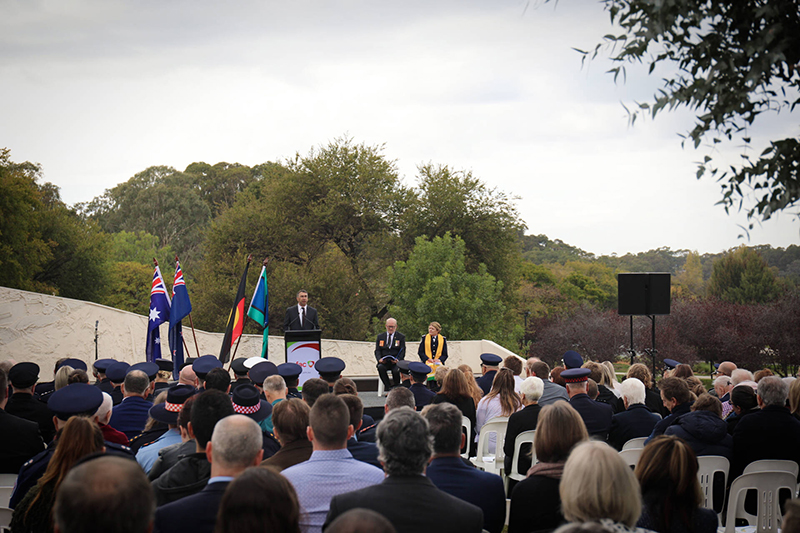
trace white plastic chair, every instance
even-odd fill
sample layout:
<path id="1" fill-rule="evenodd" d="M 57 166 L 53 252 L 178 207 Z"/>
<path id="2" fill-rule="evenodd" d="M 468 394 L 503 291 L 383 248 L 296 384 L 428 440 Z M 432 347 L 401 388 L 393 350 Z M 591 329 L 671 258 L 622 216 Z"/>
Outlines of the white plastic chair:
<path id="1" fill-rule="evenodd" d="M 535 437 L 535 430 L 530 430 L 519 433 L 515 439 L 511 473 L 506 476 L 516 481 L 520 481 L 526 478 L 526 474 L 518 474 L 519 458 L 521 452 L 521 448 L 524 443 L 530 443 L 532 450 L 531 464 L 535 464 L 536 460 L 533 445 Z"/>
<path id="2" fill-rule="evenodd" d="M 0 487 L 0 508 L 8 508 L 11 497 L 13 491 L 13 487 Z"/>
<path id="3" fill-rule="evenodd" d="M 697 476 L 700 484 L 704 499 L 702 507 L 713 510 L 718 514 L 719 523 L 722 523 L 725 497 L 725 493 L 721 499 L 722 504 L 719 509 L 714 507 L 714 481 L 715 475 L 718 471 L 723 474 L 723 491 L 726 486 L 730 467 L 730 463 L 728 459 L 722 456 L 698 456 L 698 461 L 699 467 Z"/>
<path id="4" fill-rule="evenodd" d="M 378 383 L 377 396 L 381 398 L 384 394 L 385 390 L 385 386 L 383 382 L 379 376 Z"/>
<path id="5" fill-rule="evenodd" d="M 0 531 L 7 531 L 10 529 L 7 529 L 10 525 L 12 517 L 13 511 L 10 509 L 4 507 L 0 507 Z"/>
<path id="6" fill-rule="evenodd" d="M 465 451 L 460 455 L 467 460 L 469 457 L 470 442 L 471 436 L 471 422 L 469 418 L 463 415 L 462 420 L 462 427 L 465 433 L 466 437 L 466 442 Z"/>
<path id="7" fill-rule="evenodd" d="M 752 462 L 746 466 L 743 473 L 751 473 L 769 471 L 773 471 L 790 472 L 797 478 L 800 468 L 797 463 L 791 460 L 775 460 L 767 459 Z"/>
<path id="8" fill-rule="evenodd" d="M 743 518 L 751 525 L 755 524 L 757 533 L 777 533 L 782 519 L 779 501 L 779 490 L 787 488 L 793 495 L 796 487 L 796 479 L 790 472 L 768 471 L 743 474 L 734 480 L 729 492 L 728 508 L 724 533 L 735 533 L 736 518 Z M 758 494 L 758 504 L 757 515 L 752 515 L 743 511 L 743 504 L 748 490 L 756 490 Z"/>
<path id="9" fill-rule="evenodd" d="M 15 484 L 17 478 L 17 474 L 0 474 L 0 487 L 13 487 Z"/>
<path id="10" fill-rule="evenodd" d="M 637 464 L 643 450 L 642 448 L 634 448 L 632 449 L 625 449 L 619 452 L 619 454 L 626 462 L 630 467 L 635 468 L 636 464 Z"/>
<path id="11" fill-rule="evenodd" d="M 627 441 L 623 446 L 622 450 L 633 449 L 640 449 L 644 447 L 644 444 L 648 437 L 640 437 L 638 438 L 634 438 Z"/>
<path id="12" fill-rule="evenodd" d="M 472 463 L 477 467 L 485 471 L 499 475 L 502 475 L 503 467 L 503 445 L 508 422 L 508 417 L 495 417 L 486 422 L 481 429 L 477 450 L 477 456 L 470 459 Z M 489 453 L 489 437 L 492 433 L 496 434 L 496 439 L 495 454 Z"/>

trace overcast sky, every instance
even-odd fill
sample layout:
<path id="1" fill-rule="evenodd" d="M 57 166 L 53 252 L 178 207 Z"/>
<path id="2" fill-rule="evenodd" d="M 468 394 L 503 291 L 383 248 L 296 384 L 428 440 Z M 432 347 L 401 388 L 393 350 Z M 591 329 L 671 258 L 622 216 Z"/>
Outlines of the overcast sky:
<path id="1" fill-rule="evenodd" d="M 168 165 L 180 170 L 195 161 L 255 164 L 286 159 L 346 134 L 359 143 L 382 144 L 408 185 L 416 183 L 416 166 L 427 161 L 470 171 L 488 184 L 519 197 L 518 207 L 529 233 L 542 233 L 597 254 L 639 252 L 663 246 L 714 253 L 744 243 L 786 246 L 800 242 L 800 223 L 791 214 L 780 215 L 751 232 L 750 241 L 738 239 L 747 218 L 742 214 L 725 215 L 716 181 L 695 179 L 696 164 L 706 152 L 682 147 L 678 135 L 691 128 L 692 116 L 684 111 L 629 125 L 621 102 L 646 101 L 658 86 L 658 72 L 648 78 L 646 68 L 629 70 L 627 83 L 615 84 L 604 59 L 583 66 L 574 48 L 589 49 L 612 29 L 599 1 L 561 0 L 557 4 L 518 0 L 468 1 L 248 1 L 0 0 L 0 146 L 10 147 L 12 160 L 40 162 L 46 180 L 58 185 L 67 204 L 86 201 L 152 165 Z M 796 133 L 796 126 L 787 113 L 752 133 L 754 144 Z M 733 147 L 714 156 L 734 161 L 738 157 Z"/>

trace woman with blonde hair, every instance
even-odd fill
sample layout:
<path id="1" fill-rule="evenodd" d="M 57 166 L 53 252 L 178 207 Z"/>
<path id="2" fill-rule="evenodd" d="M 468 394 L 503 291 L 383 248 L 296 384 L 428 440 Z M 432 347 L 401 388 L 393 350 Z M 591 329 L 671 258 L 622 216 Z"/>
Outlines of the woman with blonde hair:
<path id="1" fill-rule="evenodd" d="M 637 378 L 645 385 L 645 406 L 652 412 L 660 415 L 663 417 L 669 415 L 669 411 L 664 406 L 659 393 L 653 387 L 652 375 L 647 366 L 641 363 L 636 363 L 630 366 L 626 375 L 626 379 L 631 378 Z"/>
<path id="2" fill-rule="evenodd" d="M 428 333 L 422 336 L 418 350 L 418 355 L 421 361 L 430 367 L 432 372 L 439 366 L 444 364 L 448 357 L 446 338 L 440 334 L 442 330 L 442 326 L 437 322 L 431 322 L 428 327 Z"/>
<path id="3" fill-rule="evenodd" d="M 539 461 L 528 470 L 527 477 L 515 486 L 511 495 L 511 504 L 509 518 L 509 533 L 525 533 L 536 530 L 553 530 L 564 521 L 559 493 L 559 487 L 566 462 L 573 447 L 577 444 L 588 440 L 589 436 L 583 420 L 576 410 L 566 401 L 560 400 L 553 404 L 543 407 L 539 413 L 534 441 L 535 460 Z"/>
<path id="4" fill-rule="evenodd" d="M 69 419 L 58 437 L 55 450 L 45 472 L 35 486 L 31 488 L 15 508 L 10 527 L 12 533 L 51 533 L 54 529 L 52 511 L 58 489 L 68 472 L 79 460 L 88 455 L 104 451 L 104 442 L 100 428 L 88 417 L 74 416 Z"/>
<path id="5" fill-rule="evenodd" d="M 620 384 L 616 378 L 616 372 L 613 363 L 610 361 L 605 361 L 601 363 L 601 372 L 602 378 L 601 383 L 612 391 L 618 398 L 621 397 Z"/>
<path id="6" fill-rule="evenodd" d="M 476 412 L 477 423 L 475 441 L 478 442 L 481 428 L 491 419 L 497 417 L 508 417 L 522 408 L 522 402 L 520 396 L 514 391 L 515 383 L 513 372 L 509 368 L 502 367 L 495 375 L 490 392 L 480 400 Z M 489 438 L 488 451 L 494 454 L 496 447 L 496 434 L 491 434 Z"/>
<path id="7" fill-rule="evenodd" d="M 483 396 L 483 392 L 476 380 L 472 369 L 468 364 L 463 364 L 457 367 L 465 376 L 467 380 L 471 393 L 476 408 Z"/>
<path id="8" fill-rule="evenodd" d="M 634 472 L 640 484 L 643 501 L 643 512 L 636 525 L 660 533 L 715 533 L 717 529 L 717 516 L 713 510 L 701 508 L 703 496 L 697 476 L 698 466 L 696 455 L 690 446 L 678 437 L 672 436 L 660 436 L 653 439 L 644 449 Z"/>
<path id="9" fill-rule="evenodd" d="M 74 370 L 71 366 L 65 365 L 60 368 L 57 371 L 54 378 L 54 390 L 59 390 L 69 384 L 69 376 Z"/>
<path id="10" fill-rule="evenodd" d="M 800 419 L 800 379 L 796 379 L 790 386 L 788 400 L 789 400 L 790 410 L 794 417 Z"/>
<path id="11" fill-rule="evenodd" d="M 570 455 L 565 464 L 559 490 L 564 517 L 571 522 L 598 522 L 619 532 L 646 531 L 635 527 L 642 512 L 641 496 L 638 482 L 627 463 L 620 457 L 619 453 L 607 444 L 599 441 L 587 441 L 577 445 Z"/>

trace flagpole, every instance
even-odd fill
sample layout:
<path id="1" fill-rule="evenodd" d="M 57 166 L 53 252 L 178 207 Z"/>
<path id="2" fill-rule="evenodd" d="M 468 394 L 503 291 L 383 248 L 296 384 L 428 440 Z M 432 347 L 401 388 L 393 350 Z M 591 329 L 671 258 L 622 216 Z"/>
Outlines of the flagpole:
<path id="1" fill-rule="evenodd" d="M 244 313 L 242 325 L 242 332 L 239 336 L 237 340 L 236 346 L 234 348 L 233 354 L 230 355 L 229 360 L 228 372 L 230 372 L 233 360 L 238 350 L 239 343 L 240 343 L 244 333 L 244 327 L 246 326 L 248 315 Z M 247 258 L 247 265 L 251 264 L 252 258 L 252 254 L 249 254 Z"/>
<path id="2" fill-rule="evenodd" d="M 188 317 L 190 321 L 190 324 L 192 331 L 195 344 L 198 357 L 199 358 L 200 357 L 199 350 L 199 346 L 196 337 L 195 329 L 194 328 L 191 313 L 190 314 L 189 312 Z M 184 343 L 185 345 L 185 341 L 184 339 Z M 187 350 L 188 352 L 188 347 Z"/>

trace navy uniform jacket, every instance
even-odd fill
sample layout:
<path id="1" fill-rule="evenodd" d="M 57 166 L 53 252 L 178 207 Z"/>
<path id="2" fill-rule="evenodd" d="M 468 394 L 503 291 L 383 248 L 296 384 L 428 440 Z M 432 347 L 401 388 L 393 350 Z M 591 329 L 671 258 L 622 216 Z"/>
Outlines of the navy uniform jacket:
<path id="1" fill-rule="evenodd" d="M 138 396 L 129 396 L 122 401 L 119 405 L 114 408 L 109 423 L 114 428 L 124 433 L 130 439 L 142 432 L 149 416 L 149 410 L 154 404 Z"/>
<path id="2" fill-rule="evenodd" d="M 50 442 L 53 438 L 55 434 L 55 427 L 53 421 L 53 414 L 47 406 L 41 402 L 36 400 L 33 395 L 25 393 L 14 393 L 8 400 L 5 410 L 7 413 L 23 419 L 29 420 L 37 423 L 42 437 L 45 442 Z"/>
<path id="3" fill-rule="evenodd" d="M 46 404 L 50 394 L 52 394 L 55 390 L 54 381 L 49 382 L 41 382 L 37 383 L 35 388 L 34 395 L 37 400 L 41 402 Z"/>
<path id="4" fill-rule="evenodd" d="M 378 450 L 376 444 L 368 442 L 360 442 L 351 437 L 347 442 L 347 449 L 355 459 L 375 466 L 380 469 L 383 468 L 378 458 Z"/>
<path id="5" fill-rule="evenodd" d="M 112 398 L 113 404 L 115 406 L 120 405 L 124 397 L 122 392 L 121 387 L 117 386 L 118 387 L 113 388 L 112 392 L 109 393 Z"/>
<path id="6" fill-rule="evenodd" d="M 35 456 L 23 465 L 19 472 L 17 480 L 9 504 L 9 508 L 13 509 L 24 497 L 27 493 L 38 481 L 45 472 L 55 451 L 56 445 L 55 440 L 49 444 L 45 450 Z M 135 460 L 135 456 L 128 447 L 118 444 L 105 441 L 106 453 L 110 455 L 114 455 L 123 456 Z"/>
<path id="7" fill-rule="evenodd" d="M 220 481 L 208 484 L 199 492 L 168 504 L 159 507 L 156 511 L 154 526 L 154 532 L 169 532 L 190 531 L 194 533 L 214 533 L 218 509 L 223 495 L 230 482 L 226 481 Z"/>
<path id="8" fill-rule="evenodd" d="M 483 528 L 491 533 L 500 533 L 504 526 L 506 510 L 506 502 L 504 485 L 501 477 L 466 465 L 459 457 L 439 457 L 432 460 L 426 470 L 426 477 L 432 481 L 437 488 L 453 496 L 479 507 L 483 510 L 484 517 Z"/>
<path id="9" fill-rule="evenodd" d="M 421 411 L 423 407 L 430 404 L 436 395 L 437 394 L 430 390 L 423 384 L 415 383 L 410 386 L 409 390 L 413 393 L 415 401 L 416 410 Z"/>
<path id="10" fill-rule="evenodd" d="M 570 404 L 581 416 L 586 426 L 590 436 L 596 436 L 601 440 L 606 441 L 611 426 L 613 411 L 612 407 L 607 404 L 591 400 L 587 394 L 583 393 L 573 396 L 570 400 Z"/>
<path id="11" fill-rule="evenodd" d="M 621 450 L 624 444 L 630 439 L 649 436 L 657 423 L 661 420 L 659 415 L 651 412 L 644 403 L 630 405 L 628 409 L 622 412 L 615 414 L 612 418 L 612 422 L 608 438 L 608 443 L 617 450 Z"/>
<path id="12" fill-rule="evenodd" d="M 376 443 L 376 437 L 377 423 L 375 423 L 367 427 L 363 427 L 358 431 L 357 438 L 360 443 L 361 442 Z"/>
<path id="13" fill-rule="evenodd" d="M 439 359 L 443 365 L 448 357 L 448 353 L 446 339 L 442 334 L 432 338 L 431 343 L 432 358 L 434 357 L 437 351 L 439 341 L 443 342 L 442 352 Z M 418 349 L 418 354 L 422 363 L 426 363 L 428 359 L 425 350 L 425 335 L 423 335 Z"/>
<path id="14" fill-rule="evenodd" d="M 302 395 L 298 390 L 296 387 L 289 387 L 288 389 L 287 398 L 295 398 L 303 400 L 302 399 Z"/>
<path id="15" fill-rule="evenodd" d="M 0 409 L 0 435 L 4 435 L 0 440 L 0 473 L 13 474 L 18 474 L 22 465 L 44 449 L 44 444 L 40 435 L 38 425 L 34 422 L 11 415 Z"/>
<path id="16" fill-rule="evenodd" d="M 111 379 L 105 378 L 103 380 L 97 383 L 95 383 L 95 386 L 99 388 L 100 390 L 109 394 L 111 394 L 112 390 L 114 389 L 113 385 L 110 380 Z"/>
<path id="17" fill-rule="evenodd" d="M 298 306 L 294 304 L 294 306 L 287 308 L 283 326 L 284 331 L 293 330 L 312 330 L 319 329 L 318 315 L 316 309 L 306 305 L 306 316 L 301 327 L 299 315 Z"/>
<path id="18" fill-rule="evenodd" d="M 403 360 L 405 356 L 405 335 L 397 331 L 394 334 L 392 347 L 386 345 L 388 335 L 385 331 L 377 336 L 375 348 L 375 354 L 376 360 L 379 364 L 382 358 L 388 356 L 392 356 L 399 360 Z"/>
<path id="19" fill-rule="evenodd" d="M 494 378 L 497 373 L 497 370 L 491 370 L 476 380 L 479 386 L 483 391 L 484 396 L 489 393 L 491 389 Z"/>

